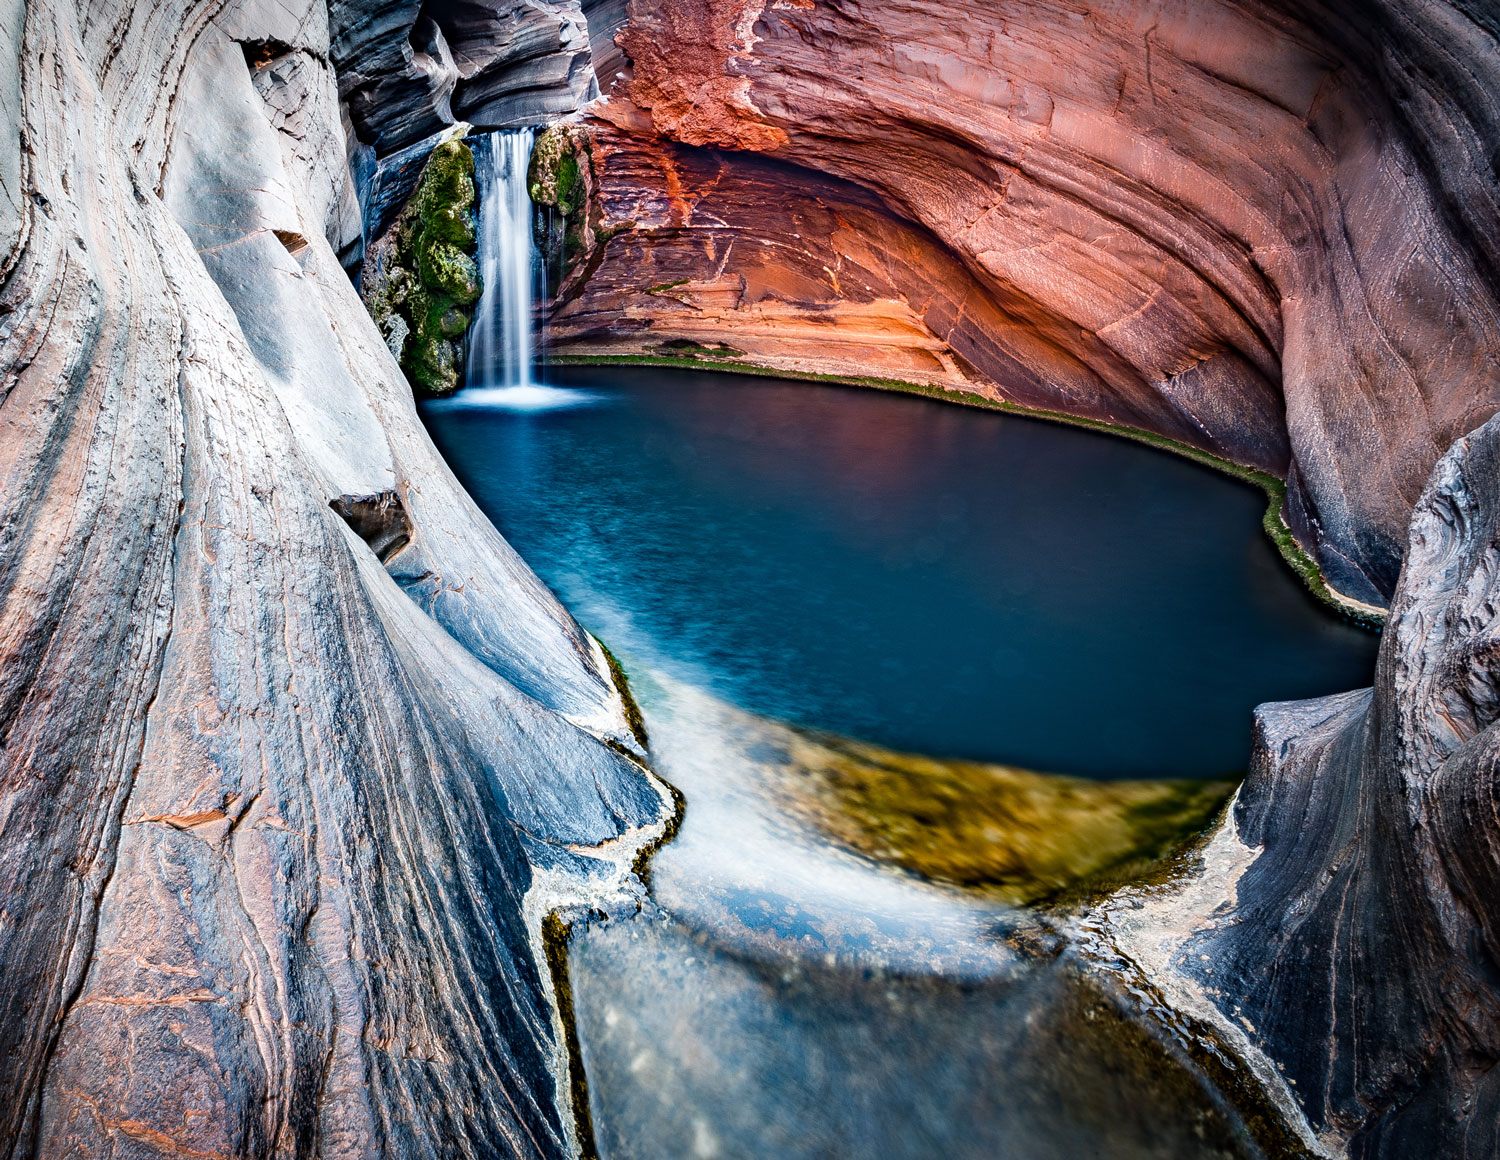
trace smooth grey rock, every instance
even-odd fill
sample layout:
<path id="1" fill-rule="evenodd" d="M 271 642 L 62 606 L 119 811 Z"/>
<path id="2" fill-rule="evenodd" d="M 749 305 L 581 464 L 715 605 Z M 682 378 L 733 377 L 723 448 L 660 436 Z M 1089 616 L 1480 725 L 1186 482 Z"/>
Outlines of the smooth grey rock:
<path id="1" fill-rule="evenodd" d="M 350 178 L 321 5 L 39 0 L 25 10 L 20 129 L 25 133 L 21 237 L 0 295 L 0 934 L 0 1156 L 562 1156 L 568 1145 L 557 1098 L 554 1017 L 530 922 L 549 896 L 526 851 L 562 847 L 544 879 L 575 872 L 582 893 L 604 886 L 589 850 L 661 819 L 663 798 L 625 751 L 635 745 L 602 655 L 463 494 L 421 429 L 406 384 L 338 263 Z M 332 506 L 343 496 L 396 496 L 410 531 L 376 547 Z"/>
<path id="2" fill-rule="evenodd" d="M 356 135 L 383 155 L 410 147 L 462 118 L 481 130 L 530 125 L 573 112 L 597 94 L 591 62 L 588 27 L 577 0 L 434 0 L 430 3 L 365 3 L 360 0 L 330 0 L 329 11 L 333 29 L 331 55 Z"/>
<path id="3" fill-rule="evenodd" d="M 1496 900 L 1500 892 L 1500 558 L 1500 420 L 1499 416 L 1457 442 L 1437 464 L 1414 512 L 1406 558 L 1384 635 L 1374 689 L 1258 709 L 1255 754 L 1232 818 L 1210 848 L 1195 890 L 1222 885 L 1222 902 L 1195 910 L 1170 902 L 1126 942 L 1163 949 L 1157 978 L 1184 978 L 1216 1008 L 1225 1025 L 1268 1059 L 1327 1147 L 1358 1157 L 1491 1157 L 1500 1145 L 1500 991 L 1496 984 L 1500 945 Z M 1124 908 L 1112 919 L 1128 927 L 1140 921 Z M 1243 864 L 1226 874 L 1237 860 L 1214 851 L 1240 850 Z"/>

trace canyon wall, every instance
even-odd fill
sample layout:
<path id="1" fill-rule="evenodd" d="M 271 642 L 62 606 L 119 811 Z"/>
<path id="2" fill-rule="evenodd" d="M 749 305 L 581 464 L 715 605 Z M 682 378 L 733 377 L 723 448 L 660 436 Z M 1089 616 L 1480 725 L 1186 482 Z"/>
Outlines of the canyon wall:
<path id="1" fill-rule="evenodd" d="M 601 652 L 549 595 L 458 486 L 421 429 L 407 385 L 335 257 L 349 224 L 351 180 L 327 15 L 321 3 L 52 0 L 0 5 L 0 922 L 0 1156 L 559 1156 L 568 1150 L 556 1092 L 558 1048 L 545 970 L 533 949 L 535 910 L 579 875 L 612 872 L 587 850 L 659 822 L 663 798 L 629 754 L 636 747 Z"/>
<path id="2" fill-rule="evenodd" d="M 1383 605 L 1395 585 L 1411 509 L 1436 458 L 1500 406 L 1492 361 L 1497 339 L 1493 141 L 1497 59 L 1486 18 L 1443 3 L 1275 6 L 1222 2 L 984 5 L 883 0 L 631 0 L 595 119 L 602 251 L 579 260 L 555 314 L 557 350 L 576 354 L 645 353 L 673 339 L 727 345 L 770 367 L 915 379 L 1152 430 L 1289 478 L 1287 521 L 1340 592 Z"/>
<path id="3" fill-rule="evenodd" d="M 1494 586 L 1499 554 L 1496 347 L 1500 58 L 1493 7 L 1422 0 L 1060 4 L 805 0 L 328 0 L 0 0 L 0 1067 L 0 1155 L 564 1155 L 553 1012 L 528 921 L 553 893 L 613 872 L 590 848 L 648 832 L 663 817 L 600 652 L 488 525 L 425 439 L 401 374 L 341 269 L 410 187 L 431 136 L 460 117 L 490 128 L 572 110 L 603 75 L 609 94 L 586 118 L 588 201 L 554 311 L 556 341 L 573 354 L 682 353 L 802 371 L 910 379 L 1146 428 L 1289 477 L 1288 521 L 1344 593 L 1393 606 L 1374 692 L 1263 710 L 1254 769 L 1195 889 L 1230 888 L 1213 906 L 1130 904 L 1109 920 L 1167 987 L 1177 979 L 1278 1069 L 1316 1133 L 1361 1155 L 1493 1155 L 1497 1061 Z"/>
<path id="4" fill-rule="evenodd" d="M 1234 1036 L 1274 1062 L 1273 1086 L 1284 1082 L 1329 1150 L 1359 1157 L 1489 1157 L 1500 1148 L 1500 942 L 1495 901 L 1500 884 L 1500 618 L 1500 417 L 1456 442 L 1435 467 L 1412 522 L 1408 554 L 1382 643 L 1374 689 L 1258 709 L 1253 763 L 1233 814 L 1203 856 L 1208 871 L 1181 891 L 1130 892 L 1103 912 L 1111 933 L 1185 1009 L 1206 1011 Z"/>

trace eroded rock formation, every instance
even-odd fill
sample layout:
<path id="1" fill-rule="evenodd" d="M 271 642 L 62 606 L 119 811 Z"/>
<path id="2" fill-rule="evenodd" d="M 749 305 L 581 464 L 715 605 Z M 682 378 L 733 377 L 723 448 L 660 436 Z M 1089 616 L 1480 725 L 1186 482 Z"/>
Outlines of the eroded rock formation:
<path id="1" fill-rule="evenodd" d="M 1374 689 L 1311 701 L 1263 706 L 1258 712 L 1256 752 L 1236 810 L 1205 859 L 1232 872 L 1204 877 L 1228 893 L 1180 891 L 1130 898 L 1107 912 L 1121 943 L 1191 1000 L 1210 1002 L 1230 1027 L 1271 1058 L 1326 1143 L 1357 1156 L 1492 1156 L 1500 1146 L 1500 999 L 1495 897 L 1500 878 L 1497 788 L 1500 784 L 1500 653 L 1496 637 L 1500 587 L 1500 417 L 1457 442 L 1436 466 L 1413 519 L 1408 553 L 1382 646 Z"/>
<path id="2" fill-rule="evenodd" d="M 405 381 L 343 272 L 399 211 L 436 134 L 460 117 L 494 128 L 573 109 L 603 75 L 611 94 L 569 138 L 582 186 L 542 182 L 564 217 L 555 340 L 576 353 L 701 352 L 790 370 L 911 379 L 1142 427 L 1288 476 L 1288 521 L 1345 594 L 1394 606 L 1374 692 L 1264 710 L 1254 772 L 1195 882 L 1169 898 L 1127 899 L 1100 919 L 1161 983 L 1241 1037 L 1329 1146 L 1367 1155 L 1493 1155 L 1497 1112 L 1495 572 L 1500 555 L 1500 454 L 1494 414 L 1500 253 L 1497 17 L 1487 6 L 1423 0 L 973 5 L 963 0 L 561 0 L 0 1 L 0 1037 L 0 1155 L 561 1155 L 567 1148 L 547 979 L 531 946 L 537 910 L 566 883 L 611 871 L 587 852 L 662 818 L 602 655 L 480 516 L 421 433 Z"/>
<path id="3" fill-rule="evenodd" d="M 383 154 L 411 145 L 460 119 L 487 129 L 532 125 L 558 114 L 570 114 L 595 91 L 587 26 L 577 0 L 328 0 L 334 33 L 329 52 L 357 137 Z"/>
<path id="4" fill-rule="evenodd" d="M 532 946 L 536 913 L 572 868 L 610 869 L 580 851 L 660 820 L 663 799 L 628 753 L 635 745 L 601 653 L 493 530 L 456 483 L 419 426 L 408 387 L 335 257 L 351 194 L 327 17 L 322 4 L 52 1 L 0 6 L 0 255 L 0 530 L 0 1155 L 557 1156 L 565 1151 L 548 983 Z"/>
<path id="5" fill-rule="evenodd" d="M 633 0 L 616 40 L 630 63 L 596 113 L 605 225 L 638 224 L 596 256 L 558 314 L 560 350 L 634 352 L 674 337 L 729 343 L 776 367 L 914 377 L 1149 429 L 1289 476 L 1288 521 L 1337 589 L 1364 602 L 1385 603 L 1395 584 L 1410 510 L 1437 456 L 1500 406 L 1491 360 L 1497 338 L 1492 141 L 1497 61 L 1485 16 L 1439 3 L 1368 5 L 1177 3 L 979 5 L 868 0 L 768 4 L 758 0 Z"/>

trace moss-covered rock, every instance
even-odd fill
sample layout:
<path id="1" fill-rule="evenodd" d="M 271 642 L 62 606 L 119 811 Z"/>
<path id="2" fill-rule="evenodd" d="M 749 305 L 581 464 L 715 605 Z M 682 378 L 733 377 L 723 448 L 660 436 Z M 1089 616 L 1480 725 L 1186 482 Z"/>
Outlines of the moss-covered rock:
<path id="1" fill-rule="evenodd" d="M 415 390 L 431 395 L 446 395 L 462 384 L 463 343 L 471 318 L 469 310 L 480 298 L 481 284 L 474 253 L 476 249 L 474 162 L 470 148 L 455 135 L 433 148 L 413 194 L 389 230 L 371 246 L 362 275 L 363 300 Z"/>
<path id="2" fill-rule="evenodd" d="M 1008 767 L 898 753 L 868 743 L 804 730 L 788 730 L 786 774 L 791 808 L 852 850 L 927 878 L 996 897 L 1015 905 L 1059 904 L 1104 893 L 1154 872 L 1208 827 L 1234 790 L 1234 781 L 1134 780 L 1101 781 L 1044 774 Z"/>
<path id="3" fill-rule="evenodd" d="M 527 182 L 531 200 L 548 212 L 538 216 L 537 243 L 544 259 L 549 294 L 555 293 L 572 268 L 605 239 L 601 235 L 602 211 L 598 201 L 592 138 L 586 127 L 566 122 L 550 126 L 536 138 L 528 169 Z"/>

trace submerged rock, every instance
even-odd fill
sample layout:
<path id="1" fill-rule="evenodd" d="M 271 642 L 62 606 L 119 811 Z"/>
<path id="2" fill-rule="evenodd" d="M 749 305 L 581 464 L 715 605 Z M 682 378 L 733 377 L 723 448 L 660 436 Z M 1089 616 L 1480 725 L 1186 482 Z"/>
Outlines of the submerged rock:
<path id="1" fill-rule="evenodd" d="M 926 878 L 991 895 L 1013 905 L 1051 904 L 1103 893 L 1155 871 L 1204 831 L 1234 790 L 1233 782 L 1176 780 L 1096 780 L 1046 774 L 1010 767 L 897 753 L 866 742 L 766 724 L 765 731 L 777 733 L 787 760 L 779 766 L 791 812 L 811 817 L 821 829 L 853 850 Z"/>

